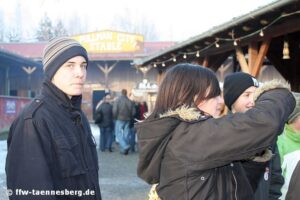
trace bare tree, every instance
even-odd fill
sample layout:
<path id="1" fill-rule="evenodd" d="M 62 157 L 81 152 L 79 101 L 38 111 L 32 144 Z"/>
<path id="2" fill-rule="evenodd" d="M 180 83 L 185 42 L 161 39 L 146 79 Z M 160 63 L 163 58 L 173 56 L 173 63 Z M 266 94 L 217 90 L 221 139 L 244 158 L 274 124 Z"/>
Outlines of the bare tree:
<path id="1" fill-rule="evenodd" d="M 14 19 L 15 24 L 14 28 L 16 33 L 16 37 L 14 39 L 16 40 L 17 38 L 18 42 L 21 40 L 23 27 L 22 26 L 23 22 L 22 24 L 22 8 L 20 0 L 18 0 L 17 3 L 17 5 L 15 9 L 15 21 Z"/>
<path id="2" fill-rule="evenodd" d="M 41 20 L 39 24 L 39 25 L 38 29 L 36 33 L 36 37 L 38 41 L 47 41 L 54 37 L 52 21 L 51 20 L 47 15 L 46 13 L 45 15 Z"/>
<path id="3" fill-rule="evenodd" d="M 155 41 L 159 40 L 159 38 L 155 29 L 155 28 L 154 24 L 149 21 L 148 18 L 144 17 L 143 16 L 140 20 L 140 21 L 137 28 L 137 33 L 144 35 L 145 39 L 148 41 Z"/>
<path id="4" fill-rule="evenodd" d="M 0 42 L 3 42 L 4 40 L 4 33 L 5 29 L 4 22 L 3 17 L 4 19 L 3 14 L 3 12 L 1 8 L 0 10 Z"/>
<path id="5" fill-rule="evenodd" d="M 74 15 L 67 23 L 66 21 L 66 28 L 70 36 L 71 35 L 75 35 L 87 32 L 88 28 L 88 26 L 87 19 L 83 16 L 79 16 L 75 14 Z"/>
<path id="6" fill-rule="evenodd" d="M 133 16 L 131 11 L 128 8 L 124 10 L 124 13 L 119 15 L 115 17 L 112 23 L 113 28 L 118 29 L 118 30 L 128 32 L 140 34 L 144 36 L 145 40 L 150 41 L 155 41 L 159 39 L 153 23 L 147 19 L 144 15 L 137 16 Z"/>
<path id="7" fill-rule="evenodd" d="M 7 39 L 8 37 L 9 42 L 19 42 L 21 38 L 20 34 L 18 30 L 14 28 L 10 28 L 7 34 Z"/>
<path id="8" fill-rule="evenodd" d="M 3 35 L 3 40 L 7 40 L 10 42 L 20 42 L 22 35 L 22 17 L 21 15 L 22 11 L 20 1 L 17 1 L 17 4 L 15 8 L 15 15 L 12 16 L 10 20 L 11 22 L 11 23 L 5 26 L 3 22 L 3 24 L 6 28 L 5 27 L 5 31 Z"/>
<path id="9" fill-rule="evenodd" d="M 54 35 L 55 37 L 62 36 L 66 36 L 68 35 L 67 32 L 66 28 L 65 28 L 63 23 L 62 20 L 59 20 L 57 24 L 54 28 Z"/>

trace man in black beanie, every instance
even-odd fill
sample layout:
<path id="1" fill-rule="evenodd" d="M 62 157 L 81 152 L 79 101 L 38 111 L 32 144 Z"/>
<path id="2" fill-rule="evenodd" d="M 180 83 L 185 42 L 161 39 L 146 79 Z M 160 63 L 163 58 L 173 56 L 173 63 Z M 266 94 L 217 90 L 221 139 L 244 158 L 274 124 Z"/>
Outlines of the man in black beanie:
<path id="1" fill-rule="evenodd" d="M 224 94 L 224 100 L 225 104 L 228 108 L 230 110 L 233 112 L 244 112 L 254 106 L 253 95 L 256 89 L 259 85 L 258 81 L 253 77 L 250 75 L 246 73 L 241 72 L 237 72 L 229 75 L 225 77 L 223 90 Z"/>
<path id="2" fill-rule="evenodd" d="M 101 196 L 98 177 L 98 164 L 95 140 L 94 141 L 88 121 L 81 109 L 81 103 L 83 87 L 85 82 L 87 72 L 88 58 L 85 48 L 76 41 L 67 37 L 62 37 L 51 40 L 44 50 L 43 61 L 45 78 L 43 85 L 41 94 L 32 101 L 20 114 L 11 126 L 7 142 L 8 144 L 8 152 L 6 160 L 6 164 L 7 186 L 10 200 L 23 200 L 27 199 L 44 200 L 65 200 L 69 199 L 84 200 L 101 200 Z"/>
<path id="3" fill-rule="evenodd" d="M 251 160 L 242 162 L 243 167 L 250 183 L 255 193 L 255 200 L 265 200 L 270 199 L 274 200 L 279 198 L 281 194 L 280 190 L 283 184 L 283 177 L 281 174 L 281 167 L 279 154 L 278 149 L 276 143 L 274 143 L 274 147 L 272 147 L 272 151 L 274 152 L 273 157 L 270 161 L 268 160 L 260 160 L 260 162 L 256 162 Z M 229 75 L 225 77 L 223 91 L 225 104 L 232 113 L 241 113 L 245 112 L 253 107 L 255 103 L 254 100 L 254 94 L 256 90 L 259 86 L 259 82 L 255 78 L 250 75 L 246 73 L 241 72 L 237 72 Z M 264 154 L 270 151 L 265 151 L 261 153 Z"/>

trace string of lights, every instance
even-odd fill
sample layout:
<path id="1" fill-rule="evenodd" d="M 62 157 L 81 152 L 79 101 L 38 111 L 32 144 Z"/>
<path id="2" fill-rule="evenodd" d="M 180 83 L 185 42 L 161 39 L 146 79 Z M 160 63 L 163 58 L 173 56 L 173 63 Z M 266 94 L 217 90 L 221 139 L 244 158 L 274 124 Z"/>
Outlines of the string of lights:
<path id="1" fill-rule="evenodd" d="M 286 14 L 283 14 L 278 17 L 269 23 L 268 25 L 264 26 L 257 30 L 246 35 L 245 35 L 239 37 L 235 37 L 233 29 L 231 33 L 231 38 L 225 38 L 217 37 L 214 42 L 209 44 L 203 48 L 190 52 L 178 52 L 177 55 L 172 54 L 172 56 L 166 60 L 153 62 L 150 63 L 151 66 L 156 67 L 160 65 L 165 68 L 167 62 L 172 62 L 176 63 L 177 62 L 177 58 L 181 56 L 184 58 L 182 59 L 187 59 L 187 56 L 194 55 L 197 57 L 200 57 L 201 53 L 204 51 L 213 47 L 220 48 L 221 44 L 221 42 L 229 42 L 233 43 L 234 46 L 238 46 L 239 43 L 244 40 L 252 37 L 258 35 L 261 37 L 264 37 L 264 32 L 268 29 L 278 21 L 284 18 L 294 15 L 300 14 L 300 10 L 294 12 Z"/>

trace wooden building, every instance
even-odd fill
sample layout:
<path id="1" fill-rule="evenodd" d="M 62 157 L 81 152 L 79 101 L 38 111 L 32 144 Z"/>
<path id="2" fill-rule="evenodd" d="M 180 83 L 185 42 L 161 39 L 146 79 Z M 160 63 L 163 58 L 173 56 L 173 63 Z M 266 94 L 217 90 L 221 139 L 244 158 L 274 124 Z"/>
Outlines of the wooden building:
<path id="1" fill-rule="evenodd" d="M 141 59 L 136 59 L 134 63 L 138 67 L 143 68 L 154 67 L 159 71 L 158 83 L 163 76 L 164 72 L 170 67 L 181 62 L 196 63 L 208 67 L 217 72 L 225 61 L 232 60 L 233 66 L 233 71 L 243 71 L 257 77 L 261 74 L 263 64 L 267 64 L 271 65 L 281 74 L 283 78 L 290 82 L 293 91 L 300 91 L 300 0 L 283 0 L 276 1 L 242 16 L 234 18 L 229 22 L 213 28 L 201 34 L 145 58 Z"/>
<path id="2" fill-rule="evenodd" d="M 123 89 L 127 89 L 129 94 L 136 88 L 146 79 L 150 83 L 156 83 L 157 71 L 153 69 L 143 70 L 143 68 L 136 68 L 132 63 L 134 59 L 142 58 L 163 49 L 171 46 L 175 44 L 174 42 L 145 42 L 142 35 L 115 31 L 106 30 L 102 31 L 77 35 L 72 37 L 80 42 L 88 50 L 89 62 L 86 82 L 83 94 L 83 100 L 82 107 L 90 120 L 92 119 L 94 107 L 104 94 L 106 89 L 117 95 Z M 32 97 L 40 93 L 42 81 L 43 81 L 42 58 L 43 49 L 47 43 L 43 42 L 36 43 L 0 43 L 0 95 L 24 97 Z M 22 58 L 22 62 L 17 62 Z"/>
<path id="3" fill-rule="evenodd" d="M 29 97 L 35 96 L 35 91 L 37 91 L 37 85 L 41 82 L 42 78 L 42 66 L 41 62 L 25 57 L 19 54 L 14 53 L 0 48 L 0 95 L 12 96 Z"/>

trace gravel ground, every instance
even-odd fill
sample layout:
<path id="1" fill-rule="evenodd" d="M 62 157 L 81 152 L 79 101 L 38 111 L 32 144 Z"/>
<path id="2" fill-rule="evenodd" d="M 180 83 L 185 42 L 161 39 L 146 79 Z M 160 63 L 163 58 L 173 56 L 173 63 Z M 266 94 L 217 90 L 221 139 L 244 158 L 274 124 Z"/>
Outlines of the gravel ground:
<path id="1" fill-rule="evenodd" d="M 119 152 L 115 151 L 112 153 L 106 152 L 102 152 L 99 154 L 100 168 L 100 184 L 102 195 L 104 200 L 146 200 L 148 191 L 150 190 L 150 186 L 137 177 L 136 172 L 136 167 L 138 155 L 137 153 L 132 153 L 126 156 L 122 155 Z"/>
<path id="2" fill-rule="evenodd" d="M 136 168 L 138 157 L 138 153 L 130 153 L 126 156 L 119 153 L 117 146 L 115 144 L 114 148 L 114 152 L 102 152 L 98 151 L 99 163 L 100 170 L 99 173 L 99 181 L 103 200 L 146 200 L 148 191 L 150 190 L 150 186 L 137 177 L 136 172 Z M 6 178 L 4 168 L 6 153 L 6 141 L 0 141 L 0 200 L 8 200 L 6 193 Z M 95 137 L 96 141 L 99 141 L 99 132 L 98 128 L 93 125 L 91 125 L 93 133 Z"/>

